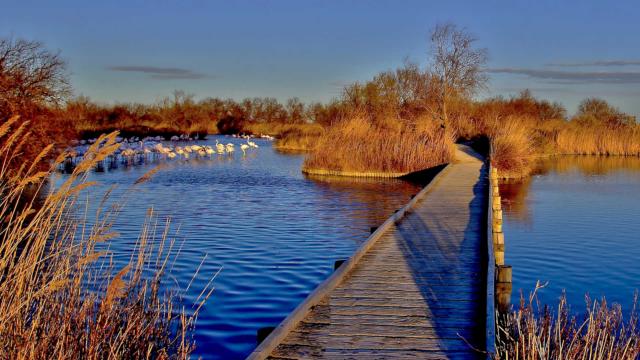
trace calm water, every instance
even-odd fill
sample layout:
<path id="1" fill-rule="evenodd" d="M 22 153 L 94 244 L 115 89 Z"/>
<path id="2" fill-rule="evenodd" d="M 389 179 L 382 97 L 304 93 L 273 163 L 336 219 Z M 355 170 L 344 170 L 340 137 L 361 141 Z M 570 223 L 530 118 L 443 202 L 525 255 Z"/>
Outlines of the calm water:
<path id="1" fill-rule="evenodd" d="M 200 278 L 189 290 L 189 299 L 195 299 L 212 274 L 222 269 L 214 282 L 215 292 L 198 317 L 196 340 L 198 346 L 196 355 L 209 359 L 243 359 L 255 346 L 257 329 L 266 326 L 275 326 L 323 280 L 331 274 L 334 260 L 348 257 L 361 242 L 367 238 L 370 228 L 381 223 L 420 189 L 418 185 L 396 180 L 381 180 L 309 179 L 300 174 L 303 155 L 281 154 L 273 150 L 267 141 L 255 140 L 261 147 L 244 157 L 239 153 L 232 157 L 216 157 L 212 160 L 172 161 L 150 181 L 139 186 L 130 195 L 114 228 L 121 236 L 109 245 L 117 260 L 126 261 L 137 238 L 148 208 L 152 206 L 160 218 L 172 217 L 172 231 L 184 244 L 173 271 L 176 281 L 184 287 L 188 283 L 205 255 Z M 124 190 L 152 167 L 145 165 L 92 174 L 91 179 L 100 181 L 102 190 L 115 185 Z M 237 139 L 217 137 L 225 142 L 241 142 Z M 206 143 L 215 144 L 215 137 L 211 137 Z"/>
<path id="2" fill-rule="evenodd" d="M 640 193 L 640 159 L 633 157 L 558 157 L 541 161 L 536 175 L 523 182 L 501 185 L 505 222 L 506 263 L 513 266 L 513 301 L 518 301 L 521 289 L 526 297 L 535 287 L 536 279 L 549 284 L 540 293 L 540 298 L 543 302 L 556 304 L 563 288 L 574 311 L 584 311 L 585 293 L 596 299 L 606 296 L 607 301 L 620 303 L 627 310 L 633 303 L 634 292 L 640 288 Z"/>

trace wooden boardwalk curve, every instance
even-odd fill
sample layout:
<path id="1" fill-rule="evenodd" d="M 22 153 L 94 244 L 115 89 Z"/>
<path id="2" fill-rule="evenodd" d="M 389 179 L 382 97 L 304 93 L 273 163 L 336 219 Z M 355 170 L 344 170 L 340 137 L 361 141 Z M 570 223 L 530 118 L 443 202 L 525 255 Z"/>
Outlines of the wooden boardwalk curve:
<path id="1" fill-rule="evenodd" d="M 271 333 L 248 358 L 253 359 L 386 359 L 464 359 L 487 358 L 484 354 L 473 349 L 484 349 L 486 330 L 486 252 L 488 180 L 484 163 L 480 156 L 464 145 L 458 145 L 455 162 L 450 164 L 409 204 L 379 228 L 363 246 Z"/>

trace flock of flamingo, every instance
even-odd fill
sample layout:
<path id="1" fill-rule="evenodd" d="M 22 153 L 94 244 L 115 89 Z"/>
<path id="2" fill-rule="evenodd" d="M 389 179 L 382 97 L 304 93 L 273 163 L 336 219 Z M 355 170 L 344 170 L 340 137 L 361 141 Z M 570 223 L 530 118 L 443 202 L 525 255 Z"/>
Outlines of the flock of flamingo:
<path id="1" fill-rule="evenodd" d="M 260 148 L 253 140 L 254 136 L 250 135 L 233 135 L 233 137 L 245 140 L 241 143 L 230 143 L 222 144 L 217 139 L 215 145 L 197 144 L 189 145 L 167 144 L 166 139 L 160 136 L 140 138 L 136 137 L 125 138 L 119 137 L 115 139 L 121 146 L 107 159 L 110 167 L 115 167 L 118 162 L 128 165 L 145 162 L 147 160 L 188 160 L 192 158 L 211 159 L 215 155 L 233 155 L 236 151 L 236 146 L 238 146 L 244 157 L 248 151 Z M 69 151 L 71 155 L 63 166 L 66 168 L 73 167 L 86 153 L 91 145 L 95 143 L 97 139 L 74 141 Z M 187 142 L 195 140 L 185 135 L 171 137 L 169 141 L 174 142 Z M 275 140 L 272 136 L 261 134 L 260 138 L 268 140 Z"/>

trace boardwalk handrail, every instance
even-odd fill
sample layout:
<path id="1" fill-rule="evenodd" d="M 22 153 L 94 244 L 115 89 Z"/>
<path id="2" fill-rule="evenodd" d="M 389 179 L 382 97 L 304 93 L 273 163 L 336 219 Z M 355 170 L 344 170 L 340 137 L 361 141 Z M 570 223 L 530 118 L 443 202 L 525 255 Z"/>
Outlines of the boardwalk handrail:
<path id="1" fill-rule="evenodd" d="M 284 339 L 292 329 L 296 327 L 305 317 L 312 307 L 316 305 L 348 275 L 358 262 L 382 236 L 385 232 L 404 217 L 415 205 L 419 201 L 426 196 L 449 170 L 452 166 L 446 165 L 420 192 L 403 207 L 392 215 L 368 237 L 368 239 L 357 249 L 353 255 L 308 295 L 306 299 L 295 308 L 271 333 L 268 337 L 264 339 L 247 358 L 247 360 L 253 360 L 264 359 L 270 355 L 274 350 Z"/>
<path id="2" fill-rule="evenodd" d="M 496 336 L 495 332 L 496 328 L 495 315 L 495 268 L 496 264 L 494 251 L 493 238 L 493 209 L 494 187 L 495 182 L 491 173 L 491 161 L 487 160 L 488 165 L 489 185 L 489 195 L 487 201 L 487 234 L 486 238 L 487 248 L 487 271 L 486 290 L 487 294 L 486 299 L 486 341 L 485 346 L 488 360 L 492 358 L 492 354 L 495 354 L 495 350 Z"/>

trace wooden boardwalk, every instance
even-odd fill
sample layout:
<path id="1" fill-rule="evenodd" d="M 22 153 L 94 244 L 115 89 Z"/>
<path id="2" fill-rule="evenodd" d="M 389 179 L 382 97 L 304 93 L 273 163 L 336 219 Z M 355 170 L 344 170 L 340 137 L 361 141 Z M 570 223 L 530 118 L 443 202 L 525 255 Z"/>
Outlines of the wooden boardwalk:
<path id="1" fill-rule="evenodd" d="M 466 146 L 458 145 L 455 162 L 449 165 L 408 205 L 386 222 L 348 262 L 344 264 L 297 308 L 251 355 L 249 359 L 387 359 L 466 359 L 485 358 L 485 355 L 473 349 L 484 349 L 486 330 L 486 263 L 487 205 L 488 181 L 485 167 L 481 158 Z"/>

